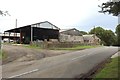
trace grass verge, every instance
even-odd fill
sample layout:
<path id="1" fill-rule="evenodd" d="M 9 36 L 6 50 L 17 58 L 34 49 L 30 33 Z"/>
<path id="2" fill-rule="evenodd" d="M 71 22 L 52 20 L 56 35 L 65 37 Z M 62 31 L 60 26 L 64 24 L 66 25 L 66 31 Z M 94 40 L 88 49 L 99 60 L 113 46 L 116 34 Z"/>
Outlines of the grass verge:
<path id="1" fill-rule="evenodd" d="M 40 49 L 42 48 L 35 45 L 23 45 L 23 47 L 29 48 Z"/>
<path id="2" fill-rule="evenodd" d="M 100 47 L 100 45 L 94 45 L 96 46 L 90 45 L 81 45 L 69 48 L 43 48 L 39 46 L 33 45 L 23 45 L 24 47 L 29 48 L 39 49 L 43 49 L 56 50 L 80 50 L 92 48 Z"/>
<path id="3" fill-rule="evenodd" d="M 50 48 L 53 50 L 81 50 L 86 49 L 100 47 L 98 46 L 89 46 L 91 45 L 83 46 L 84 45 L 80 46 L 82 45 L 70 48 Z"/>
<path id="4" fill-rule="evenodd" d="M 0 50 L 0 59 L 2 59 L 2 52 Z"/>
<path id="5" fill-rule="evenodd" d="M 6 56 L 5 51 L 0 51 L 0 59 L 4 59 L 7 58 L 7 54 Z"/>
<path id="6" fill-rule="evenodd" d="M 93 80 L 97 80 L 101 78 L 118 78 L 118 71 L 120 67 L 120 66 L 117 65 L 120 63 L 120 57 L 115 57 L 117 58 L 113 58 L 110 63 L 107 63 L 103 69 L 99 72 L 97 73 L 93 79 Z"/>

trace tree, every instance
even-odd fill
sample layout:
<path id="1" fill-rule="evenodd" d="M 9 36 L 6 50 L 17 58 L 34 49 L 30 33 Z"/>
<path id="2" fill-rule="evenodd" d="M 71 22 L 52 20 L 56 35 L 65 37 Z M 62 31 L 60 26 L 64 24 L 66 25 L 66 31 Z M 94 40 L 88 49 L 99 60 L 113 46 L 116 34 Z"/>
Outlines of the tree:
<path id="1" fill-rule="evenodd" d="M 92 34 L 96 34 L 96 36 L 98 36 L 101 40 L 102 44 L 107 45 L 107 46 L 114 45 L 115 44 L 115 40 L 116 40 L 114 32 L 113 32 L 110 30 L 106 30 L 101 27 L 98 27 L 94 28 L 88 33 Z"/>
<path id="2" fill-rule="evenodd" d="M 120 23 L 116 28 L 116 32 L 115 32 L 117 35 L 117 45 L 120 46 Z"/>
<path id="3" fill-rule="evenodd" d="M 9 16 L 11 15 L 7 12 L 9 11 L 5 11 L 5 12 L 1 10 L 0 11 L 0 15 L 5 16 L 9 15 Z"/>
<path id="4" fill-rule="evenodd" d="M 84 31 L 80 31 L 81 34 L 84 35 L 88 33 Z"/>
<path id="5" fill-rule="evenodd" d="M 103 39 L 105 43 L 107 46 L 114 45 L 116 40 L 116 38 L 114 32 L 110 30 L 105 30 L 104 37 L 104 39 Z"/>
<path id="6" fill-rule="evenodd" d="M 104 3 L 101 4 L 103 5 L 99 6 L 101 9 L 102 10 L 98 12 L 103 13 L 108 13 L 113 15 L 114 16 L 118 16 L 120 13 L 120 0 L 114 0 Z M 117 45 L 115 44 L 120 45 L 120 29 L 117 25 L 116 31 L 117 37 L 112 31 L 106 30 L 105 33 L 103 41 L 108 45 L 108 44 Z M 108 37 L 108 41 L 107 39 Z M 110 37 L 111 37 L 111 38 L 110 39 Z"/>
<path id="7" fill-rule="evenodd" d="M 103 36 L 105 31 L 102 27 L 98 27 L 91 29 L 92 30 L 88 33 L 91 34 L 96 34 L 96 36 L 97 36 L 102 40 L 103 40 Z"/>
<path id="8" fill-rule="evenodd" d="M 104 3 L 101 4 L 103 5 L 99 6 L 102 10 L 98 12 L 103 13 L 107 13 L 108 11 L 109 14 L 113 14 L 113 16 L 118 16 L 120 13 L 120 1 L 114 2 L 116 1 L 113 1 Z"/>

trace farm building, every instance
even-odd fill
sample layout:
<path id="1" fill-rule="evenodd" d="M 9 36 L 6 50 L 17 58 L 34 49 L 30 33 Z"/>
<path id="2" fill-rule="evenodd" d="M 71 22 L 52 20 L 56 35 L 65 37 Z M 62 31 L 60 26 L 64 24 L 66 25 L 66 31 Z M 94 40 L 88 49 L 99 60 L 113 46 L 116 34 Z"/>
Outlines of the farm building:
<path id="1" fill-rule="evenodd" d="M 25 26 L 21 27 L 8 30 L 5 31 L 4 34 L 8 33 L 9 34 L 9 38 L 11 34 L 14 33 L 15 34 L 14 37 L 14 39 L 17 35 L 18 33 L 20 36 L 20 37 L 13 40 L 17 40 L 16 41 L 21 43 L 25 43 L 30 44 L 28 43 L 38 40 L 40 40 L 45 41 L 43 40 L 49 41 L 51 39 L 57 39 L 58 41 L 59 37 L 59 28 L 54 25 L 51 23 L 47 21 L 43 21 L 45 22 L 41 22 Z"/>
<path id="2" fill-rule="evenodd" d="M 75 42 L 84 43 L 83 37 L 79 30 L 78 30 L 74 28 L 72 29 L 71 29 L 63 31 L 60 32 L 60 37 L 59 38 L 60 42 Z"/>
<path id="3" fill-rule="evenodd" d="M 94 34 L 90 34 L 92 35 L 83 35 L 84 43 L 93 44 L 100 44 L 100 40 L 101 42 L 100 38 L 99 38 Z"/>

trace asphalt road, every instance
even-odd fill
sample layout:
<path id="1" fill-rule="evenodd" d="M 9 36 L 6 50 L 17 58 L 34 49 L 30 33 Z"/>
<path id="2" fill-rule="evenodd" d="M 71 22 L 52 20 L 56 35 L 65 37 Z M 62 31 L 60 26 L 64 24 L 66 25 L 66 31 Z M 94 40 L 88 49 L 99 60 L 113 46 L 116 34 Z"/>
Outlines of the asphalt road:
<path id="1" fill-rule="evenodd" d="M 5 78 L 75 78 L 77 76 L 81 77 L 82 76 L 88 72 L 94 67 L 109 57 L 110 57 L 118 51 L 118 48 L 116 47 L 101 47 L 97 48 L 87 49 L 84 50 L 72 52 L 68 54 L 65 54 L 57 56 L 52 57 L 44 58 L 40 60 L 33 61 L 27 62 L 23 62 L 9 63 L 2 66 L 2 77 Z"/>

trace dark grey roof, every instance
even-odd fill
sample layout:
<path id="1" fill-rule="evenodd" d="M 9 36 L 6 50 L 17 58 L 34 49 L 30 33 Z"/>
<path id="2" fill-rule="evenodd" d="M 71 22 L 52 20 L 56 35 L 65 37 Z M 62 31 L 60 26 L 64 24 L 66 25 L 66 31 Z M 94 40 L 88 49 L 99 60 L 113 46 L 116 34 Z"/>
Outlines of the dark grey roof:
<path id="1" fill-rule="evenodd" d="M 63 31 L 59 33 L 64 34 L 76 36 L 82 36 L 82 35 L 79 30 L 78 30 L 74 28 L 70 29 L 65 31 Z"/>

